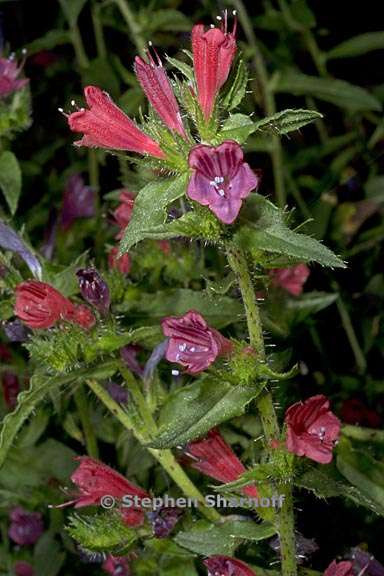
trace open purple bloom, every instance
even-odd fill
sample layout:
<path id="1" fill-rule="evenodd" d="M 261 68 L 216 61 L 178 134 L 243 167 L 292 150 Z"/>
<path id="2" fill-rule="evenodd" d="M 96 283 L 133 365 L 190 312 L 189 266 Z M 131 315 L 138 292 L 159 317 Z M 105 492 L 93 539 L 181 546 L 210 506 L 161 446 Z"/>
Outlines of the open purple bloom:
<path id="1" fill-rule="evenodd" d="M 92 305 L 102 314 L 107 314 L 110 306 L 110 294 L 108 286 L 97 271 L 95 268 L 86 268 L 85 269 L 81 269 L 76 272 L 79 281 L 79 285 L 82 296 L 88 303 Z"/>
<path id="2" fill-rule="evenodd" d="M 3 331 L 10 342 L 24 342 L 27 340 L 30 333 L 29 329 L 18 319 L 11 321 L 3 321 L 2 324 Z"/>
<path id="3" fill-rule="evenodd" d="M 360 574 L 364 574 L 366 576 L 384 576 L 384 566 L 373 557 L 370 553 L 363 550 L 357 547 L 351 549 L 351 553 L 349 557 L 352 562 L 353 571 L 356 576 Z"/>
<path id="4" fill-rule="evenodd" d="M 167 538 L 174 528 L 184 511 L 176 507 L 163 507 L 147 514 L 148 517 L 152 525 L 153 533 L 156 538 Z"/>
<path id="5" fill-rule="evenodd" d="M 68 229 L 76 219 L 83 218 L 90 218 L 94 216 L 96 212 L 95 201 L 95 193 L 94 189 L 84 184 L 84 181 L 80 174 L 74 174 L 67 179 L 63 197 L 63 203 L 61 211 L 61 225 L 64 230 Z"/>
<path id="6" fill-rule="evenodd" d="M 20 67 L 12 54 L 9 58 L 0 58 L 0 98 L 3 98 L 21 89 L 28 83 L 28 79 L 22 78 L 18 78 L 23 66 L 23 62 Z"/>
<path id="7" fill-rule="evenodd" d="M 44 531 L 44 527 L 41 514 L 37 512 L 29 512 L 20 507 L 16 507 L 10 514 L 11 524 L 9 531 L 9 537 L 16 543 L 21 546 L 34 544 L 40 537 Z"/>
<path id="8" fill-rule="evenodd" d="M 168 317 L 164 319 L 161 324 L 164 335 L 169 337 L 166 353 L 166 359 L 171 362 L 176 362 L 186 367 L 186 372 L 191 374 L 200 372 L 206 369 L 215 361 L 217 357 L 230 351 L 232 347 L 231 342 L 222 336 L 219 332 L 212 328 L 210 328 L 204 319 L 198 312 L 191 310 L 181 317 Z"/>
<path id="9" fill-rule="evenodd" d="M 6 250 L 17 253 L 24 261 L 35 277 L 40 279 L 41 277 L 42 271 L 40 263 L 36 257 L 25 244 L 17 233 L 9 226 L 0 220 L 0 247 Z"/>
<path id="10" fill-rule="evenodd" d="M 244 161 L 243 151 L 239 144 L 233 141 L 227 141 L 216 147 L 205 145 L 199 145 L 193 148 L 189 155 L 189 166 L 193 171 L 187 190 L 188 196 L 200 204 L 208 207 L 217 217 L 221 221 L 226 224 L 232 224 L 237 217 L 241 208 L 242 200 L 248 196 L 250 192 L 258 187 L 260 179 Z"/>

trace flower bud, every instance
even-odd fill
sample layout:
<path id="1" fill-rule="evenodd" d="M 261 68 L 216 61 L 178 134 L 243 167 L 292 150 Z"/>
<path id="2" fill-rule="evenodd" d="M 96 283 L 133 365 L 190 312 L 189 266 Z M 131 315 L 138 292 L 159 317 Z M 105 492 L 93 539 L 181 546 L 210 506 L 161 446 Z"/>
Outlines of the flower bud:
<path id="1" fill-rule="evenodd" d="M 76 273 L 79 280 L 79 285 L 82 296 L 88 303 L 92 305 L 98 310 L 100 314 L 105 315 L 107 314 L 110 306 L 110 294 L 108 286 L 97 271 L 97 270 L 93 268 L 79 269 Z"/>

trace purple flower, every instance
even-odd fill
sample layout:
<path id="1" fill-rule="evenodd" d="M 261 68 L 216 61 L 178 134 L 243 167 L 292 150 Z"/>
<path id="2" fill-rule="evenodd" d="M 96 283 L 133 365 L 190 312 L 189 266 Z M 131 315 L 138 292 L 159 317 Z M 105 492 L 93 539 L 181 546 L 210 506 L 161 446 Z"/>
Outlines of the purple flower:
<path id="1" fill-rule="evenodd" d="M 13 55 L 8 58 L 0 58 L 0 99 L 8 96 L 14 92 L 19 90 L 25 86 L 28 82 L 28 79 L 19 79 L 18 77 L 23 67 L 23 63 L 19 66 Z"/>
<path id="2" fill-rule="evenodd" d="M 96 212 L 95 203 L 95 191 L 90 187 L 85 185 L 83 179 L 80 174 L 73 174 L 67 181 L 64 192 L 63 199 L 63 203 L 61 211 L 61 225 L 64 230 L 68 229 L 77 218 L 90 218 L 94 216 Z"/>
<path id="3" fill-rule="evenodd" d="M 159 363 L 164 357 L 166 353 L 168 346 L 168 340 L 165 340 L 154 348 L 148 360 L 145 365 L 143 373 L 143 380 L 151 380 L 154 372 L 156 368 Z"/>
<path id="4" fill-rule="evenodd" d="M 258 187 L 260 179 L 244 161 L 244 155 L 241 146 L 233 141 L 226 141 L 217 147 L 202 145 L 194 146 L 189 155 L 189 166 L 193 171 L 187 190 L 188 196 L 200 204 L 208 207 L 217 217 L 221 221 L 226 224 L 230 224 L 234 222 L 238 215 L 242 204 L 242 200 L 248 196 L 250 192 Z"/>
<path id="5" fill-rule="evenodd" d="M 160 538 L 165 538 L 169 536 L 178 521 L 183 513 L 182 510 L 175 507 L 162 507 L 152 512 L 148 513 L 148 517 L 152 525 L 153 533 L 155 537 Z"/>
<path id="6" fill-rule="evenodd" d="M 129 394 L 127 390 L 120 385 L 116 383 L 110 381 L 107 385 L 107 389 L 110 395 L 113 399 L 116 402 L 120 404 L 127 404 L 129 396 Z"/>
<path id="7" fill-rule="evenodd" d="M 17 253 L 24 261 L 35 277 L 40 279 L 42 274 L 41 264 L 38 260 L 27 247 L 18 234 L 10 227 L 0 220 L 0 247 L 6 250 Z"/>
<path id="8" fill-rule="evenodd" d="M 10 514 L 11 524 L 9 531 L 9 537 L 16 543 L 22 546 L 35 544 L 34 543 L 39 539 L 43 532 L 44 528 L 41 514 L 37 512 L 29 512 L 20 507 L 16 507 Z"/>
<path id="9" fill-rule="evenodd" d="M 11 321 L 3 321 L 2 324 L 3 331 L 10 342 L 24 342 L 27 340 L 30 333 L 29 329 L 23 324 L 21 320 L 17 319 Z"/>
<path id="10" fill-rule="evenodd" d="M 307 558 L 307 557 L 316 552 L 319 548 L 315 540 L 306 538 L 298 532 L 295 533 L 296 551 L 296 557 L 298 564 L 302 564 Z M 281 548 L 280 544 L 280 540 L 278 535 L 269 542 L 269 546 L 280 556 L 280 552 Z"/>
<path id="11" fill-rule="evenodd" d="M 364 576 L 384 576 L 384 566 L 380 563 L 370 554 L 368 552 L 364 551 L 357 547 L 351 549 L 351 553 L 350 558 L 352 562 L 353 571 L 356 576 L 360 574 L 364 574 Z"/>
<path id="12" fill-rule="evenodd" d="M 23 561 L 17 561 L 14 567 L 14 570 L 15 576 L 34 576 L 35 573 L 31 564 L 27 562 Z"/>
<path id="13" fill-rule="evenodd" d="M 219 332 L 214 329 L 209 327 L 204 319 L 198 312 L 191 310 L 181 317 L 168 317 L 162 320 L 161 324 L 164 335 L 169 337 L 166 355 L 166 359 L 171 362 L 176 362 L 186 367 L 186 372 L 191 374 L 200 372 L 206 369 L 215 361 L 217 357 L 230 351 L 232 347 L 231 342 L 224 338 Z"/>
<path id="14" fill-rule="evenodd" d="M 110 294 L 108 286 L 97 271 L 95 268 L 85 268 L 77 271 L 76 274 L 79 280 L 79 285 L 82 296 L 88 303 L 92 305 L 103 315 L 107 314 L 110 306 Z"/>
<path id="15" fill-rule="evenodd" d="M 124 363 L 126 364 L 130 371 L 140 377 L 143 377 L 144 369 L 140 364 L 137 358 L 137 354 L 141 351 L 141 347 L 133 344 L 129 344 L 131 345 L 127 345 L 120 349 L 120 356 Z"/>

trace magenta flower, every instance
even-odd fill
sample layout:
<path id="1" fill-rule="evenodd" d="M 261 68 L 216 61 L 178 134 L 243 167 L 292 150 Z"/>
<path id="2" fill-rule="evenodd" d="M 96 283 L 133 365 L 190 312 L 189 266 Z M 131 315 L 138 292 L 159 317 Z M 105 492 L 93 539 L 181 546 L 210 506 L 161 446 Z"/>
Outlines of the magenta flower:
<path id="1" fill-rule="evenodd" d="M 111 302 L 110 292 L 107 284 L 95 268 L 82 268 L 76 272 L 82 297 L 90 304 L 98 310 L 100 314 L 105 315 L 108 313 Z"/>
<path id="2" fill-rule="evenodd" d="M 15 408 L 17 404 L 17 398 L 20 391 L 20 384 L 17 375 L 12 372 L 4 371 L 1 379 L 3 391 L 3 395 L 6 406 L 11 410 Z"/>
<path id="3" fill-rule="evenodd" d="M 317 395 L 307 399 L 304 403 L 299 402 L 288 408 L 285 417 L 285 422 L 287 426 L 287 437 L 286 444 L 288 451 L 292 452 L 300 456 L 305 456 L 324 465 L 332 461 L 332 455 L 334 445 L 339 436 L 341 424 L 339 420 L 329 409 L 329 400 L 323 395 Z"/>
<path id="4" fill-rule="evenodd" d="M 29 512 L 20 507 L 16 507 L 10 514 L 11 524 L 9 531 L 9 537 L 16 543 L 21 546 L 32 545 L 38 540 L 44 531 L 44 527 L 41 514 L 37 512 Z"/>
<path id="5" fill-rule="evenodd" d="M 189 155 L 189 165 L 193 172 L 187 190 L 188 196 L 200 204 L 208 207 L 217 217 L 221 221 L 226 224 L 230 224 L 234 222 L 238 215 L 242 204 L 242 200 L 248 196 L 250 192 L 258 187 L 260 179 L 244 161 L 244 154 L 239 144 L 233 141 L 227 141 L 216 147 L 200 145 L 193 148 Z"/>
<path id="6" fill-rule="evenodd" d="M 221 24 L 221 29 L 214 27 L 206 31 L 202 24 L 195 25 L 192 30 L 192 45 L 194 69 L 198 92 L 198 100 L 206 120 L 208 120 L 212 113 L 218 92 L 226 81 L 228 77 L 232 63 L 236 53 L 236 32 L 237 22 L 235 18 L 232 32 L 228 32 L 227 28 L 227 12 L 225 12 L 225 17 Z"/>
<path id="7" fill-rule="evenodd" d="M 77 218 L 90 218 L 96 215 L 95 196 L 95 191 L 90 187 L 85 185 L 83 179 L 80 174 L 74 174 L 69 177 L 66 183 L 63 198 L 63 203 L 61 211 L 61 225 L 64 230 L 68 229 Z"/>
<path id="8" fill-rule="evenodd" d="M 119 150 L 124 150 L 146 154 L 159 158 L 166 157 L 158 144 L 138 128 L 136 124 L 115 104 L 107 93 L 94 86 L 87 86 L 84 90 L 85 99 L 90 109 L 81 109 L 68 115 L 68 121 L 71 131 L 84 133 L 83 138 L 74 143 L 78 146 L 98 147 Z"/>
<path id="9" fill-rule="evenodd" d="M 129 566 L 127 557 L 117 557 L 109 555 L 102 565 L 103 571 L 113 576 L 130 576 L 131 572 Z"/>
<path id="10" fill-rule="evenodd" d="M 354 576 L 353 567 L 352 563 L 348 561 L 342 561 L 338 563 L 334 560 L 328 567 L 324 572 L 324 576 Z"/>
<path id="11" fill-rule="evenodd" d="M 167 74 L 157 53 L 155 53 L 157 58 L 157 64 L 148 50 L 147 54 L 149 62 L 144 61 L 141 57 L 136 56 L 135 61 L 135 73 L 149 101 L 165 124 L 169 129 L 177 132 L 183 137 L 185 137 L 185 131 L 182 120 L 180 110 Z"/>
<path id="12" fill-rule="evenodd" d="M 204 565 L 208 568 L 208 576 L 256 576 L 254 571 L 245 563 L 232 557 L 217 555 L 209 558 L 204 561 Z"/>
<path id="13" fill-rule="evenodd" d="M 33 568 L 31 564 L 27 562 L 23 561 L 18 561 L 15 563 L 14 570 L 15 576 L 34 576 L 35 573 Z"/>
<path id="14" fill-rule="evenodd" d="M 161 324 L 164 335 L 169 337 L 168 345 L 165 356 L 168 361 L 178 363 L 187 368 L 186 372 L 192 374 L 200 372 L 209 367 L 216 359 L 219 356 L 229 352 L 233 345 L 217 331 L 209 327 L 204 319 L 198 312 L 191 310 L 181 317 L 168 317 L 162 320 Z"/>
<path id="15" fill-rule="evenodd" d="M 299 264 L 293 267 L 278 269 L 274 269 L 269 272 L 272 279 L 272 283 L 288 292 L 294 296 L 299 296 L 303 291 L 303 287 L 310 274 L 310 271 L 307 265 L 303 264 Z"/>
<path id="16" fill-rule="evenodd" d="M 18 78 L 21 72 L 23 65 L 18 66 L 18 64 L 13 56 L 6 58 L 0 58 L 0 99 L 8 96 L 14 92 L 20 90 L 28 83 L 28 79 L 22 79 Z"/>
<path id="17" fill-rule="evenodd" d="M 191 466 L 204 474 L 221 482 L 226 483 L 235 481 L 247 470 L 233 451 L 231 447 L 227 444 L 217 429 L 211 429 L 205 438 L 190 442 L 186 447 L 185 451 L 187 456 L 192 457 Z M 258 498 L 258 493 L 256 487 L 250 484 L 242 489 L 243 493 L 252 498 Z"/>
<path id="18" fill-rule="evenodd" d="M 162 507 L 151 512 L 147 514 L 148 518 L 152 525 L 153 535 L 157 538 L 167 538 L 173 530 L 180 518 L 183 512 L 180 508 L 174 507 Z"/>

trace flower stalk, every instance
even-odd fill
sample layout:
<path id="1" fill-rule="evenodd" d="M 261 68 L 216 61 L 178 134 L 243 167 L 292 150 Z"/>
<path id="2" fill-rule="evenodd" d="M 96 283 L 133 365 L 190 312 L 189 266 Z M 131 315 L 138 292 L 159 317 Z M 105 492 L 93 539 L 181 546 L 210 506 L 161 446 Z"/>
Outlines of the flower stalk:
<path id="1" fill-rule="evenodd" d="M 259 361 L 265 362 L 265 349 L 260 312 L 257 305 L 255 291 L 244 252 L 230 243 L 227 247 L 227 257 L 229 264 L 236 276 L 242 296 L 248 327 L 250 343 L 255 350 Z M 275 523 L 279 534 L 281 550 L 281 567 L 283 576 L 296 576 L 297 572 L 292 488 L 289 483 L 279 484 L 279 492 L 285 496 L 284 504 L 280 511 L 276 513 Z M 270 451 L 271 441 L 280 437 L 280 431 L 276 413 L 273 404 L 273 399 L 270 391 L 264 391 L 258 398 L 256 402 L 263 428 L 266 444 L 266 449 Z"/>

